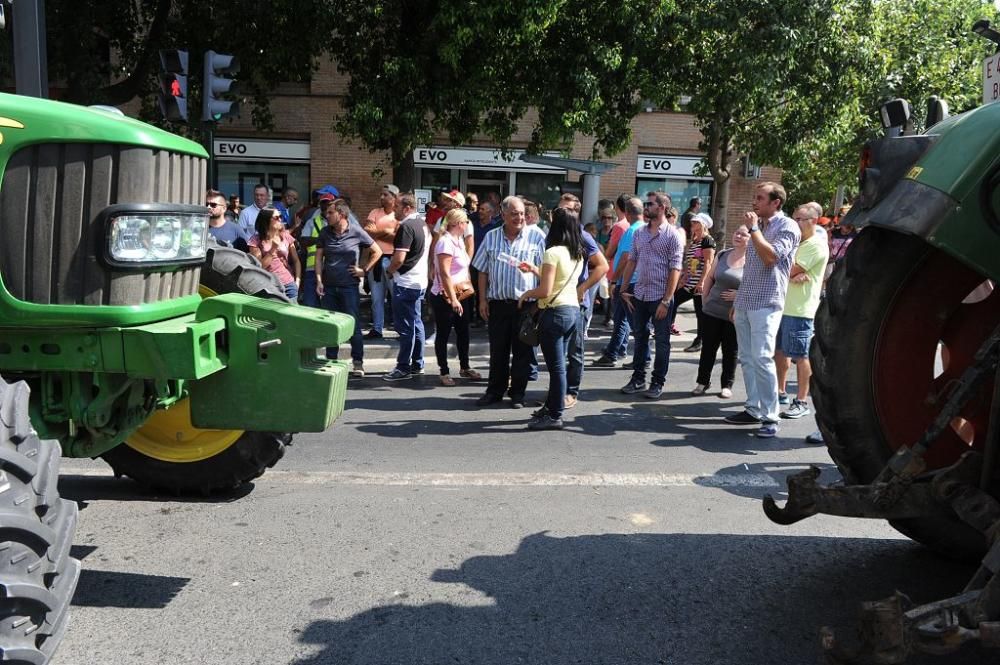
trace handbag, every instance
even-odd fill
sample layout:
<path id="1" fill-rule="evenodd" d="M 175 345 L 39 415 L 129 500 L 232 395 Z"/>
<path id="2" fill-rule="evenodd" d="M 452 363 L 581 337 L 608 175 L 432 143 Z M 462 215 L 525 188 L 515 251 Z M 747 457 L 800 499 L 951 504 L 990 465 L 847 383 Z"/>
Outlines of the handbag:
<path id="1" fill-rule="evenodd" d="M 522 309 L 518 325 L 518 337 L 521 342 L 532 347 L 537 346 L 539 342 L 540 323 L 540 319 L 542 311 L 535 302 L 529 306 Z M 575 273 L 580 260 L 578 260 L 563 285 L 552 300 L 556 300 L 563 292 Z"/>
<path id="2" fill-rule="evenodd" d="M 476 294 L 471 281 L 464 281 L 454 285 L 455 294 L 458 301 L 461 302 Z"/>

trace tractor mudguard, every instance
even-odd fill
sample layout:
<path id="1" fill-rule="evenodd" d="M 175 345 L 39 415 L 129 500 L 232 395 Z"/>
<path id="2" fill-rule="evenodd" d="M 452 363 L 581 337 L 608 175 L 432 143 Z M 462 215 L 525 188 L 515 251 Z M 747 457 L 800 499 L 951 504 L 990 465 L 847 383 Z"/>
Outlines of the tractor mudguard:
<path id="1" fill-rule="evenodd" d="M 992 279 L 1000 278 L 1000 216 L 1000 117 L 1000 104 L 989 104 L 947 119 L 931 128 L 921 146 L 923 152 L 902 178 L 895 182 L 880 181 L 875 203 L 865 201 L 866 176 L 862 173 L 862 199 L 841 222 L 859 227 L 876 226 L 920 237 Z M 866 171 L 874 171 L 876 177 L 888 168 L 881 161 L 902 156 L 903 151 L 878 148 L 879 143 L 902 142 L 919 137 L 897 137 L 873 143 Z"/>
<path id="2" fill-rule="evenodd" d="M 225 319 L 226 331 L 217 346 L 227 368 L 189 383 L 192 425 L 204 429 L 230 429 L 268 431 L 322 432 L 343 412 L 349 369 L 346 362 L 317 358 L 317 348 L 338 345 L 351 337 L 356 322 L 350 316 L 233 293 L 208 298 L 201 303 L 196 314 L 198 322 L 218 318 Z"/>

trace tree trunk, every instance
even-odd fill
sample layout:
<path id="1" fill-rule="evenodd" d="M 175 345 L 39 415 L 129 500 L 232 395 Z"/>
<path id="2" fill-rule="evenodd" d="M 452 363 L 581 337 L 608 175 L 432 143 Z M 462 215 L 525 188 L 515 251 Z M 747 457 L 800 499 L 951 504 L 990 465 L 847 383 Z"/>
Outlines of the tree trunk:
<path id="1" fill-rule="evenodd" d="M 727 218 L 729 201 L 731 177 L 727 174 L 724 179 L 714 179 L 715 191 L 712 200 L 712 215 L 715 225 L 711 234 L 721 248 L 725 247 L 728 239 L 727 226 Z"/>
<path id="2" fill-rule="evenodd" d="M 407 151 L 400 155 L 394 147 L 392 152 L 393 170 L 393 183 L 403 192 L 412 192 L 416 185 L 415 178 L 415 170 L 412 151 Z"/>

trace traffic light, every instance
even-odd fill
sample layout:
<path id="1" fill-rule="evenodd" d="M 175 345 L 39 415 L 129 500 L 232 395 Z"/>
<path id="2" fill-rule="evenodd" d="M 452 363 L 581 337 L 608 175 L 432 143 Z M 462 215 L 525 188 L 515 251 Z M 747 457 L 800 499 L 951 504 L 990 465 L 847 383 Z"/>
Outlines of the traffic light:
<path id="1" fill-rule="evenodd" d="M 236 56 L 218 53 L 210 50 L 205 52 L 204 63 L 204 88 L 202 112 L 202 120 L 208 122 L 214 122 L 227 117 L 235 117 L 239 115 L 239 102 L 218 98 L 222 94 L 235 92 L 234 80 L 226 77 L 236 74 L 239 70 L 239 63 Z"/>
<path id="2" fill-rule="evenodd" d="M 160 66 L 158 100 L 163 119 L 173 121 L 186 121 L 188 117 L 187 107 L 188 65 L 188 52 L 184 50 L 159 50 Z"/>

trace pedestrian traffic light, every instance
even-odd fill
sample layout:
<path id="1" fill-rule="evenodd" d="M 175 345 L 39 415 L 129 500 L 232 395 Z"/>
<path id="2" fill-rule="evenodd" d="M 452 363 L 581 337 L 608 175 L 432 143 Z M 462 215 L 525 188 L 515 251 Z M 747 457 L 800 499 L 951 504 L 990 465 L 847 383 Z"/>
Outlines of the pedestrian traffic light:
<path id="1" fill-rule="evenodd" d="M 163 119 L 173 121 L 186 121 L 188 117 L 187 106 L 188 52 L 184 50 L 170 49 L 159 51 L 160 61 L 159 88 L 158 100 Z"/>
<path id="2" fill-rule="evenodd" d="M 233 79 L 227 77 L 236 74 L 239 70 L 239 63 L 236 56 L 217 53 L 210 50 L 205 52 L 204 63 L 204 88 L 202 114 L 202 120 L 208 122 L 215 122 L 227 117 L 237 117 L 239 113 L 239 102 L 218 98 L 222 94 L 236 92 Z"/>

